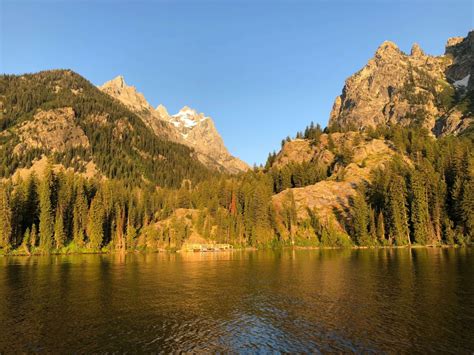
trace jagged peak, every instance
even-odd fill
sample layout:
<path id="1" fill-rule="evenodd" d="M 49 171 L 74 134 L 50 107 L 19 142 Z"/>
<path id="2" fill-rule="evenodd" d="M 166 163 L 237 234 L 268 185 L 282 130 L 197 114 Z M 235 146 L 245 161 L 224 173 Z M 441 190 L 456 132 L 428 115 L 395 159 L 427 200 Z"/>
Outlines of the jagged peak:
<path id="1" fill-rule="evenodd" d="M 164 105 L 160 104 L 159 104 L 155 110 L 161 117 L 169 117 L 169 114 L 166 107 Z"/>
<path id="2" fill-rule="evenodd" d="M 118 75 L 118 76 L 111 80 L 103 84 L 102 87 L 112 87 L 123 88 L 127 86 L 127 85 L 123 76 L 122 75 Z"/>
<path id="3" fill-rule="evenodd" d="M 410 55 L 414 57 L 421 57 L 425 55 L 424 51 L 421 48 L 418 43 L 414 43 L 412 46 L 411 50 Z"/>
<path id="4" fill-rule="evenodd" d="M 455 46 L 460 43 L 464 40 L 464 37 L 452 37 L 448 39 L 446 45 L 446 49 L 449 49 L 447 48 Z M 471 31 L 468 36 L 473 32 L 474 31 Z"/>
<path id="5" fill-rule="evenodd" d="M 386 40 L 380 45 L 376 51 L 376 55 L 378 55 L 383 56 L 385 53 L 390 52 L 398 52 L 400 51 L 398 47 L 394 42 Z"/>
<path id="6" fill-rule="evenodd" d="M 193 109 L 188 106 L 185 105 L 184 107 L 180 109 L 178 113 L 183 113 L 184 115 L 184 113 L 193 115 L 197 114 L 197 111 Z"/>

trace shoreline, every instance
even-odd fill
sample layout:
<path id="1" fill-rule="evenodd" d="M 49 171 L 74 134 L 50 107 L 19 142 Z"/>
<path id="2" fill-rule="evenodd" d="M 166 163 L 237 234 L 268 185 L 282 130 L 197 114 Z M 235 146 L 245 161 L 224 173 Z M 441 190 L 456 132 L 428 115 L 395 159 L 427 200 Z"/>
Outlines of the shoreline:
<path id="1" fill-rule="evenodd" d="M 363 250 L 390 249 L 454 249 L 474 247 L 474 245 L 468 244 L 470 245 L 416 245 L 394 246 L 366 246 L 336 247 L 300 246 L 291 246 L 269 247 L 259 248 L 255 247 L 235 248 L 225 250 L 213 251 L 193 251 L 160 249 L 154 250 L 125 250 L 103 251 L 64 252 L 34 253 L 12 253 L 0 254 L 0 257 L 21 257 L 56 256 L 85 255 L 101 255 L 124 254 L 154 254 L 158 253 L 181 254 L 215 254 L 242 251 L 260 251 L 271 250 L 275 251 L 282 250 Z"/>

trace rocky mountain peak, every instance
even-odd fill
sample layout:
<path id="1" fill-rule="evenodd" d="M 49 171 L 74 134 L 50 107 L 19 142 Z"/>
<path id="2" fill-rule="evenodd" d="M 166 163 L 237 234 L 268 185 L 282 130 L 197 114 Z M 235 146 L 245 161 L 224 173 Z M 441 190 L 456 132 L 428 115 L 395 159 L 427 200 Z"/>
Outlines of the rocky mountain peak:
<path id="1" fill-rule="evenodd" d="M 414 57 L 423 57 L 425 54 L 421 48 L 417 43 L 414 43 L 412 46 L 411 50 L 410 55 Z"/>
<path id="2" fill-rule="evenodd" d="M 460 43 L 464 40 L 464 37 L 452 37 L 448 39 L 446 45 L 446 53 L 449 53 L 451 47 L 455 46 Z"/>
<path id="3" fill-rule="evenodd" d="M 115 78 L 105 83 L 99 87 L 100 90 L 119 100 L 129 108 L 136 112 L 144 110 L 152 110 L 152 108 L 143 95 L 144 94 L 139 93 L 134 86 L 129 86 L 127 85 L 123 76 L 120 75 Z"/>
<path id="4" fill-rule="evenodd" d="M 126 85 L 124 77 L 121 75 L 118 76 L 110 81 L 108 83 L 109 86 L 114 86 L 117 88 L 124 88 Z"/>
<path id="5" fill-rule="evenodd" d="M 186 137 L 189 130 L 193 128 L 197 125 L 210 118 L 211 117 L 206 117 L 201 112 L 200 114 L 195 110 L 185 105 L 178 113 L 169 117 L 170 122 Z"/>
<path id="6" fill-rule="evenodd" d="M 155 110 L 162 119 L 169 119 L 169 114 L 165 106 L 161 104 L 159 104 Z"/>
<path id="7" fill-rule="evenodd" d="M 397 54 L 400 54 L 401 52 L 397 45 L 394 42 L 390 41 L 384 41 L 378 48 L 375 53 L 375 58 L 381 58 L 390 57 Z"/>
<path id="8" fill-rule="evenodd" d="M 474 87 L 474 82 L 472 73 L 474 66 L 474 32 L 470 32 L 466 38 L 454 38 L 449 40 L 445 56 L 426 56 L 418 44 L 414 44 L 409 55 L 401 51 L 393 42 L 385 41 L 378 48 L 373 59 L 369 60 L 366 66 L 347 79 L 341 95 L 337 97 L 330 115 L 329 125 L 345 129 L 357 130 L 371 126 L 400 124 L 405 125 L 416 124 L 431 130 L 435 135 L 461 132 L 472 122 L 472 113 L 467 112 L 465 108 L 454 112 L 453 102 L 450 98 L 456 90 L 463 96 Z"/>
<path id="9" fill-rule="evenodd" d="M 137 92 L 136 88 L 132 86 L 128 86 L 122 76 L 119 76 L 99 87 L 99 89 L 121 102 L 138 115 L 148 127 L 150 127 L 157 136 L 169 140 L 191 147 L 195 150 L 198 159 L 207 166 L 232 173 L 236 173 L 250 169 L 247 164 L 231 155 L 226 148 L 222 139 L 216 128 L 212 119 L 188 106 L 184 106 L 179 112 L 173 115 L 169 114 L 165 106 L 160 104 L 155 110 L 141 93 Z"/>

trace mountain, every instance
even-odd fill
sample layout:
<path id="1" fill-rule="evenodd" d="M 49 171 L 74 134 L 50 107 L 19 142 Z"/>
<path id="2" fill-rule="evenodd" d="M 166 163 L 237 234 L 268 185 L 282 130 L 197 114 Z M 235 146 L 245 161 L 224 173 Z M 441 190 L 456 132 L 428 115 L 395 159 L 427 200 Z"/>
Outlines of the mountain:
<path id="1" fill-rule="evenodd" d="M 206 116 L 186 106 L 174 115 L 170 115 L 164 106 L 160 105 L 155 109 L 149 104 L 141 93 L 137 92 L 135 87 L 126 85 L 123 76 L 119 76 L 99 87 L 99 89 L 118 100 L 142 118 L 145 124 L 149 126 L 157 136 L 166 138 L 193 148 L 196 152 L 199 160 L 208 167 L 214 169 L 233 174 L 245 171 L 249 169 L 248 165 L 228 152 L 220 135 L 216 129 L 212 118 Z"/>
<path id="2" fill-rule="evenodd" d="M 81 76 L 69 70 L 53 70 L 25 75 L 0 75 L 0 151 L 0 176 L 8 176 L 20 168 L 27 168 L 46 155 L 54 162 L 68 168 L 72 168 L 78 172 L 94 171 L 106 178 L 114 178 L 138 185 L 149 182 L 163 186 L 180 186 L 184 179 L 199 180 L 208 175 L 209 171 L 197 159 L 192 149 L 166 139 L 166 135 L 160 136 L 154 134 L 137 114 L 102 92 Z M 131 104 L 145 108 L 143 101 L 132 101 L 135 96 L 129 95 Z M 166 129 L 167 125 L 158 121 L 155 127 Z"/>
<path id="3" fill-rule="evenodd" d="M 309 139 L 295 139 L 285 143 L 281 150 L 275 157 L 271 167 L 274 172 L 274 180 L 279 181 L 286 173 L 292 183 L 277 190 L 277 194 L 273 195 L 272 199 L 277 211 L 281 211 L 290 197 L 294 200 L 296 215 L 299 220 L 308 219 L 310 210 L 316 215 L 324 226 L 330 224 L 339 231 L 344 231 L 344 226 L 350 219 L 351 199 L 359 193 L 357 189 L 371 182 L 373 171 L 386 168 L 393 157 L 397 156 L 403 161 L 410 161 L 399 153 L 391 143 L 379 138 L 372 138 L 361 132 L 349 132 L 343 133 L 337 132 L 329 134 L 321 134 L 316 141 Z M 306 180 L 303 176 L 298 183 L 298 177 L 305 173 L 317 177 Z M 316 173 L 309 174 L 313 169 Z"/>
<path id="4" fill-rule="evenodd" d="M 143 95 L 137 91 L 135 87 L 126 84 L 123 76 L 119 76 L 114 79 L 107 82 L 99 87 L 100 90 L 119 101 L 129 109 L 140 117 L 147 126 L 151 128 L 155 135 L 161 138 L 177 142 L 180 141 L 180 137 L 172 125 L 169 124 L 165 119 L 168 115 L 165 108 L 160 108 L 155 110 L 148 102 Z"/>
<path id="5" fill-rule="evenodd" d="M 474 70 L 474 30 L 464 38 L 449 38 L 444 56 L 432 56 L 425 54 L 417 44 L 412 45 L 411 54 L 406 54 L 390 41 L 383 42 L 365 67 L 347 79 L 341 95 L 336 98 L 330 116 L 329 125 L 343 129 L 358 129 L 383 125 L 392 125 L 399 124 L 405 126 L 413 124 L 426 128 L 437 136 L 453 133 L 458 134 L 470 126 L 473 122 L 474 102 L 473 92 L 474 78 L 471 74 Z"/>

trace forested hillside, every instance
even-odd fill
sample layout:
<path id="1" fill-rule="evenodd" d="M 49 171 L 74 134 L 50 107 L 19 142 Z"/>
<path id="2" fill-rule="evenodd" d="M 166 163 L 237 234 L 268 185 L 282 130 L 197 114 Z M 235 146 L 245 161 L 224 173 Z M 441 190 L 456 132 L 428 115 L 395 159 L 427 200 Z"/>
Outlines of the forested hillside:
<path id="1" fill-rule="evenodd" d="M 74 169 L 79 172 L 83 172 L 87 163 L 92 162 L 103 176 L 121 180 L 136 187 L 148 182 L 162 186 L 180 186 L 183 179 L 200 180 L 208 176 L 208 170 L 194 158 L 192 150 L 183 145 L 160 139 L 147 128 L 140 118 L 115 100 L 103 93 L 86 80 L 74 72 L 66 70 L 54 70 L 20 76 L 8 75 L 0 75 L 0 152 L 0 176 L 9 177 L 17 168 L 30 166 L 33 161 L 40 158 L 43 154 L 48 156 L 55 162 Z"/>
<path id="2" fill-rule="evenodd" d="M 328 166 L 325 175 L 321 167 L 306 170 L 310 163 L 294 163 L 279 167 L 270 161 L 266 168 L 260 168 L 237 177 L 212 177 L 195 185 L 186 182 L 178 189 L 131 188 L 118 181 L 105 181 L 85 178 L 71 172 L 52 173 L 51 165 L 41 177 L 33 175 L 26 179 L 2 184 L 0 191 L 0 244 L 4 251 L 14 249 L 20 253 L 92 251 L 125 249 L 138 250 L 179 249 L 190 236 L 197 235 L 207 240 L 241 246 L 260 247 L 294 245 L 340 247 L 344 246 L 463 245 L 471 243 L 474 230 L 474 164 L 471 139 L 451 137 L 436 140 L 423 130 L 397 127 L 393 129 L 380 128 L 367 134 L 351 132 L 362 145 L 380 140 L 390 140 L 395 153 L 383 165 L 372 170 L 367 180 L 361 179 L 356 188 L 356 193 L 349 196 L 349 207 L 340 214 L 336 213 L 330 218 L 322 217 L 320 210 L 304 206 L 305 214 L 301 216 L 296 198 L 299 189 L 315 186 L 319 183 L 343 183 L 348 177 L 340 176 L 355 160 L 351 153 L 335 146 L 328 147 L 338 158 Z M 317 146 L 317 140 L 338 135 L 311 129 L 301 138 Z M 275 203 L 275 194 L 283 190 L 286 194 L 282 204 Z"/>

